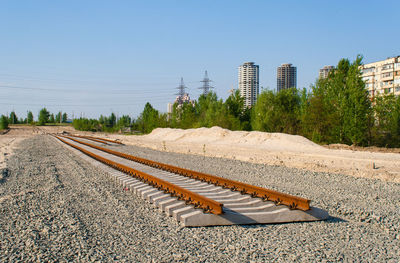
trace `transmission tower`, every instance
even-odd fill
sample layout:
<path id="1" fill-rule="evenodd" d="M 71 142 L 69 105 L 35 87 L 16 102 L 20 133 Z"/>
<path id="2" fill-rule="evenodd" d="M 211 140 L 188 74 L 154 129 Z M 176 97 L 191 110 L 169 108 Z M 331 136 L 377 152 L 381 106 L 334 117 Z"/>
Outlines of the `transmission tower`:
<path id="1" fill-rule="evenodd" d="M 174 95 L 178 95 L 182 98 L 185 94 L 186 93 L 185 90 L 187 88 L 184 84 L 183 78 L 181 78 L 181 82 L 179 86 L 175 89 L 178 89 L 179 90 L 177 94 Z"/>
<path id="2" fill-rule="evenodd" d="M 206 69 L 205 74 L 203 80 L 202 80 L 199 82 L 203 82 L 203 86 L 199 88 L 203 90 L 202 94 L 206 96 L 209 92 L 210 88 L 211 89 L 215 87 L 210 86 L 210 82 L 211 82 L 213 81 L 209 79 L 208 76 L 207 70 Z"/>

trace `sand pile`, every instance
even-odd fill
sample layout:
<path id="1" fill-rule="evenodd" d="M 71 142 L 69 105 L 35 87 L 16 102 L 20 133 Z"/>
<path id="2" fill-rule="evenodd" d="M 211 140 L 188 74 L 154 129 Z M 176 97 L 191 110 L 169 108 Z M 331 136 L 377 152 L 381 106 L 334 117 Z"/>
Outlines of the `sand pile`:
<path id="1" fill-rule="evenodd" d="M 301 136 L 284 134 L 282 133 L 269 133 L 253 131 L 252 132 L 240 131 L 232 131 L 218 127 L 213 127 L 211 128 L 203 128 L 182 130 L 182 129 L 159 128 L 154 130 L 151 134 L 142 137 L 147 140 L 162 141 L 170 143 L 188 143 L 214 145 L 234 145 L 246 148 L 252 148 L 256 147 L 260 149 L 265 149 L 271 151 L 289 151 L 302 152 L 306 150 L 320 150 L 324 148 Z"/>

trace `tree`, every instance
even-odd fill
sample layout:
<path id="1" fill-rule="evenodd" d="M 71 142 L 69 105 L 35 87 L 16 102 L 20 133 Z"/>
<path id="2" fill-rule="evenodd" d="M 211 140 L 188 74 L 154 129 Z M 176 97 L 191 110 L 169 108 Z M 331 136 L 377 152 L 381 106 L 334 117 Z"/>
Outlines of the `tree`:
<path id="1" fill-rule="evenodd" d="M 252 126 L 255 130 L 271 132 L 280 132 L 294 134 L 298 134 L 300 121 L 299 119 L 300 105 L 300 96 L 298 92 L 295 88 L 290 89 L 286 89 L 276 92 L 266 90 L 262 92 L 253 108 L 252 119 Z"/>
<path id="2" fill-rule="evenodd" d="M 55 123 L 55 118 L 53 113 L 52 113 L 49 118 L 49 122 L 51 123 Z"/>
<path id="3" fill-rule="evenodd" d="M 72 123 L 73 127 L 77 130 L 86 131 L 91 131 L 93 132 L 100 131 L 102 130 L 101 125 L 100 125 L 98 120 L 94 119 L 81 118 L 79 119 L 74 119 Z"/>
<path id="4" fill-rule="evenodd" d="M 27 115 L 27 122 L 30 124 L 32 124 L 34 120 L 33 114 L 30 110 Z"/>
<path id="5" fill-rule="evenodd" d="M 62 117 L 62 113 L 60 112 L 58 112 L 55 117 L 55 122 L 57 123 L 61 123 Z"/>
<path id="6" fill-rule="evenodd" d="M 244 107 L 244 98 L 240 96 L 240 92 L 241 91 L 237 90 L 229 96 L 226 100 L 225 102 L 227 109 L 229 113 L 230 114 L 235 117 L 238 118 L 242 115 Z"/>
<path id="7" fill-rule="evenodd" d="M 387 147 L 387 146 L 394 147 L 400 147 L 400 97 L 396 97 L 392 94 L 388 94 L 386 95 L 382 95 L 375 97 L 373 109 L 375 120 L 374 125 L 372 129 L 372 134 L 373 142 L 375 145 Z"/>
<path id="8" fill-rule="evenodd" d="M 15 112 L 13 110 L 10 114 L 9 121 L 10 124 L 17 124 L 18 122 L 18 118 Z"/>
<path id="9" fill-rule="evenodd" d="M 237 90 L 229 96 L 226 100 L 224 104 L 228 113 L 228 117 L 230 120 L 230 125 L 232 130 L 250 130 L 250 109 L 245 107 L 244 106 L 244 99 L 240 94 L 240 92 L 241 91 Z"/>
<path id="10" fill-rule="evenodd" d="M 46 108 L 42 108 L 39 113 L 38 121 L 38 125 L 43 125 L 47 123 L 48 123 L 50 114 L 47 110 Z"/>
<path id="11" fill-rule="evenodd" d="M 131 127 L 131 117 L 128 115 L 123 115 L 122 117 L 118 119 L 116 126 L 120 129 L 121 128 L 127 127 Z"/>
<path id="12" fill-rule="evenodd" d="M 150 133 L 154 128 L 159 127 L 159 112 L 155 109 L 152 106 L 148 101 L 145 106 L 143 111 L 138 119 L 138 126 L 140 130 L 144 133 Z"/>
<path id="13" fill-rule="evenodd" d="M 362 61 L 362 56 L 357 56 L 356 60 L 350 65 L 345 84 L 347 92 L 345 102 L 345 106 L 344 125 L 345 135 L 353 145 L 367 144 L 368 140 L 368 134 L 370 127 L 370 117 L 372 113 L 371 101 L 368 96 L 368 92 L 363 81 L 361 72 L 359 68 Z"/>
<path id="14" fill-rule="evenodd" d="M 351 63 L 348 59 L 341 59 L 336 69 L 330 73 L 328 78 L 324 79 L 319 79 L 313 87 L 313 91 L 307 100 L 308 104 L 305 108 L 306 112 L 302 119 L 303 133 L 308 137 L 319 142 L 336 143 L 342 143 L 358 145 L 368 143 L 369 136 L 371 125 L 372 114 L 371 105 L 365 85 L 362 80 L 360 68 L 362 60 L 362 56 L 357 56 L 356 60 Z"/>
<path id="15" fill-rule="evenodd" d="M 8 118 L 6 116 L 2 115 L 1 114 L 0 121 L 0 130 L 5 129 L 9 128 L 8 127 L 9 122 L 8 124 Z"/>
<path id="16" fill-rule="evenodd" d="M 67 113 L 63 113 L 62 118 L 62 123 L 67 123 L 67 119 L 68 119 Z"/>
<path id="17" fill-rule="evenodd" d="M 110 117 L 106 118 L 106 127 L 110 129 L 114 127 L 116 124 L 116 117 L 114 113 L 111 113 Z"/>

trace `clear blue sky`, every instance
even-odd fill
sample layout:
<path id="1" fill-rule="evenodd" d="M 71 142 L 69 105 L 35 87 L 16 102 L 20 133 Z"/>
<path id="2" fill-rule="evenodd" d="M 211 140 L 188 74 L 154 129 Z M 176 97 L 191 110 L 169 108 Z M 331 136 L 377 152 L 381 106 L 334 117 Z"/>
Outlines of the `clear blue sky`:
<path id="1" fill-rule="evenodd" d="M 18 116 L 25 117 L 27 110 L 32 110 L 36 118 L 40 108 L 44 106 L 54 113 L 60 110 L 76 116 L 97 117 L 101 114 L 109 115 L 112 111 L 119 115 L 126 114 L 136 117 L 142 110 L 147 101 L 161 111 L 165 112 L 167 103 L 173 101 L 179 81 L 183 77 L 191 97 L 197 99 L 204 71 L 208 70 L 218 96 L 225 99 L 232 86 L 237 89 L 237 67 L 244 62 L 253 61 L 260 66 L 260 86 L 276 89 L 276 67 L 283 63 L 291 63 L 297 67 L 298 87 L 309 87 L 317 77 L 319 68 L 325 65 L 336 65 L 340 57 L 354 59 L 357 54 L 363 54 L 365 63 L 400 55 L 399 13 L 400 1 L 263 1 L 259 0 L 247 1 L 187 1 L 119 1 L 81 0 L 77 1 L 1 0 L 0 8 L 0 113 L 5 114 L 15 110 Z"/>

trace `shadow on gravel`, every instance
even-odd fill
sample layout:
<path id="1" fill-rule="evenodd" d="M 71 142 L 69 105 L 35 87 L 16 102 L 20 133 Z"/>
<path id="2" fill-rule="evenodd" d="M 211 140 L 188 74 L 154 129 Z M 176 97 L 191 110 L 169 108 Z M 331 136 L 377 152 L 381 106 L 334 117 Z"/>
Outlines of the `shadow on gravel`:
<path id="1" fill-rule="evenodd" d="M 337 217 L 330 216 L 327 220 L 324 220 L 328 223 L 344 223 L 348 222 L 347 220 Z"/>
<path id="2" fill-rule="evenodd" d="M 314 224 L 320 222 L 324 222 L 329 224 L 334 223 L 334 224 L 341 223 L 345 223 L 349 221 L 336 217 L 332 217 L 331 215 L 328 219 L 319 221 L 309 221 L 295 222 L 279 223 L 261 224 L 257 224 L 239 225 L 241 224 L 233 225 L 225 225 L 218 226 L 216 227 L 228 228 L 236 226 L 234 227 L 239 227 L 247 229 L 267 228 L 268 227 L 281 225 L 285 225 L 306 224 Z M 198 227 L 186 227 L 189 228 L 206 228 L 210 227 L 211 228 L 216 226 L 200 226 Z"/>
<path id="3" fill-rule="evenodd" d="M 263 224 L 245 225 L 236 225 L 239 227 L 247 229 L 262 228 L 272 226 L 280 225 L 297 224 L 311 224 L 319 222 L 324 222 L 329 224 L 334 223 L 344 223 L 349 222 L 345 220 L 337 217 L 330 216 L 328 219 L 319 221 L 312 221 L 306 222 L 308 221 L 298 222 L 279 223 L 273 224 Z"/>
<path id="4" fill-rule="evenodd" d="M 0 183 L 1 184 L 2 184 L 7 180 L 5 179 L 9 176 L 9 172 L 8 168 L 5 168 L 1 170 Z"/>

